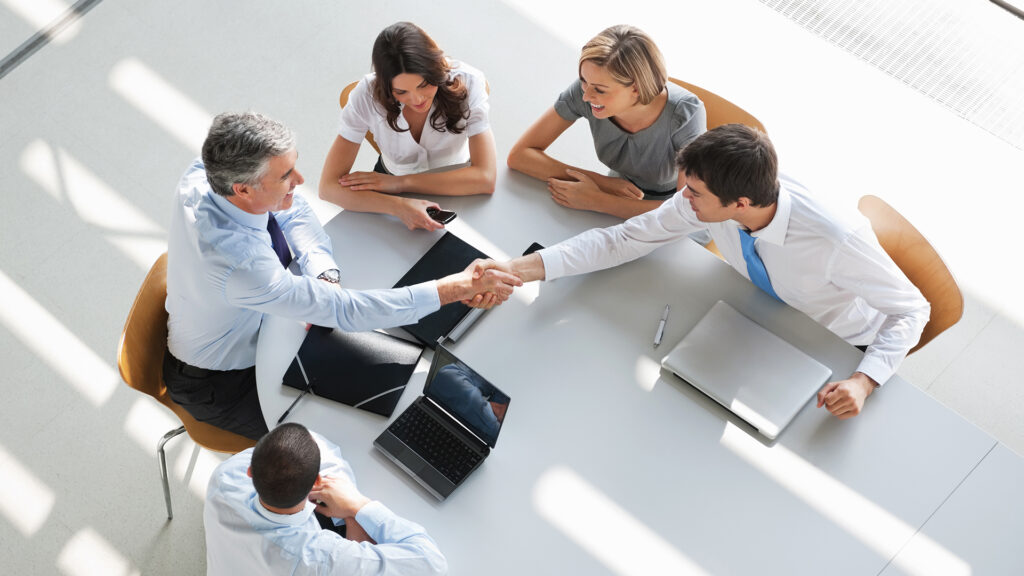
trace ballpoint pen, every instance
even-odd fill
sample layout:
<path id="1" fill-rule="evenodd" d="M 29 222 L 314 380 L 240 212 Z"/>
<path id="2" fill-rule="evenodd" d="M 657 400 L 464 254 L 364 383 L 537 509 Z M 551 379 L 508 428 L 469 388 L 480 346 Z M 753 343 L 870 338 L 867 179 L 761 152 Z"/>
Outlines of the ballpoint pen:
<path id="1" fill-rule="evenodd" d="M 664 330 L 670 311 L 670 306 L 666 305 L 662 316 L 659 323 L 653 342 L 654 348 L 656 348 L 660 345 L 663 335 Z"/>
<path id="2" fill-rule="evenodd" d="M 296 360 L 307 386 L 291 404 L 277 421 L 276 425 L 280 425 L 287 417 L 298 402 L 308 393 L 312 393 L 312 384 L 308 378 L 300 358 L 296 355 Z"/>

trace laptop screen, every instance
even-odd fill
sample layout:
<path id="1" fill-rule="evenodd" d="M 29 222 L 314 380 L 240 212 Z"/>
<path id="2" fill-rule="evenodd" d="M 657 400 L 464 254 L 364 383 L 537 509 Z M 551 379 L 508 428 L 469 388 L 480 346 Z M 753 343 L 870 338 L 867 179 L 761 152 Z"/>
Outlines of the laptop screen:
<path id="1" fill-rule="evenodd" d="M 423 394 L 441 406 L 493 449 L 510 401 L 509 397 L 494 386 L 475 371 L 464 364 L 442 346 L 438 345 L 434 352 L 434 356 Z"/>

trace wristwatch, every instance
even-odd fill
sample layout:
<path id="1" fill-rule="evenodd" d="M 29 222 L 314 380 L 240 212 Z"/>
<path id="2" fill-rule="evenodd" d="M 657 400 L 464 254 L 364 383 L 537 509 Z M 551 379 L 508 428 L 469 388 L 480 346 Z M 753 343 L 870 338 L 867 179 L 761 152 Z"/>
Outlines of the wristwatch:
<path id="1" fill-rule="evenodd" d="M 321 273 L 317 278 L 331 283 L 338 284 L 340 283 L 340 271 L 337 269 L 328 269 Z"/>

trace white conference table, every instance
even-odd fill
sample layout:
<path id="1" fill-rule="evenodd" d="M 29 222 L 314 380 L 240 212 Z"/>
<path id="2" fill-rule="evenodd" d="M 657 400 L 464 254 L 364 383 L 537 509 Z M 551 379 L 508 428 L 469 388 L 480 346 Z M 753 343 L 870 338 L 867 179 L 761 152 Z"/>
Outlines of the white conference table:
<path id="1" fill-rule="evenodd" d="M 903 574 L 928 574 L 929 561 L 961 559 L 948 541 L 927 540 L 924 553 L 889 565 L 923 525 L 943 520 L 939 508 L 996 446 L 996 441 L 897 376 L 868 400 L 864 413 L 849 421 L 839 421 L 811 402 L 771 445 L 732 415 L 660 367 L 660 358 L 721 298 L 844 376 L 854 370 L 861 353 L 799 312 L 777 303 L 698 245 L 685 240 L 629 264 L 584 276 L 524 286 L 510 301 L 486 314 L 451 350 L 512 397 L 496 450 L 445 502 L 438 502 L 374 449 L 371 443 L 390 420 L 321 398 L 304 398 L 288 417 L 326 435 L 341 446 L 365 494 L 426 527 L 449 559 L 452 574 L 875 574 L 898 565 Z M 517 255 L 536 239 L 547 246 L 591 226 L 614 222 L 602 216 L 566 210 L 550 202 L 539 184 L 505 172 L 494 197 L 445 200 L 460 216 L 448 229 L 495 257 Z M 326 224 L 346 287 L 360 289 L 392 286 L 442 233 L 411 232 L 384 216 L 343 212 Z M 261 331 L 257 360 L 259 394 L 268 424 L 274 424 L 298 393 L 280 382 L 305 333 L 301 323 L 268 316 Z M 393 417 L 420 395 L 431 352 L 427 349 Z M 673 307 L 661 348 L 653 350 L 652 337 L 665 303 Z"/>

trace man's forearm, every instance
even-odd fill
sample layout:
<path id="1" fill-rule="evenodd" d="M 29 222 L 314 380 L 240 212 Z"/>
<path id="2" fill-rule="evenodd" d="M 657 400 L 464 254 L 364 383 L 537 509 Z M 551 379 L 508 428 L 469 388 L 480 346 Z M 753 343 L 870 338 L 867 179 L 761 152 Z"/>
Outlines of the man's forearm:
<path id="1" fill-rule="evenodd" d="M 528 282 L 538 280 L 544 280 L 546 276 L 543 260 L 539 254 L 535 253 L 508 261 L 512 273 L 519 277 L 524 282 Z"/>

